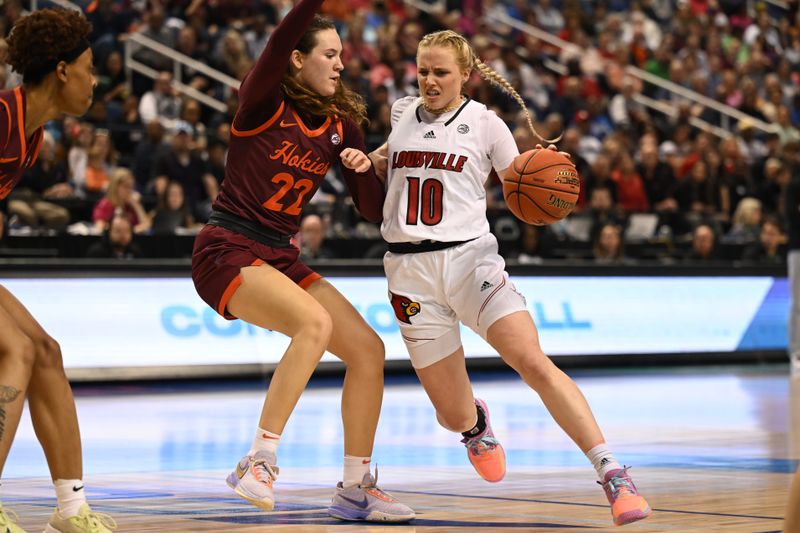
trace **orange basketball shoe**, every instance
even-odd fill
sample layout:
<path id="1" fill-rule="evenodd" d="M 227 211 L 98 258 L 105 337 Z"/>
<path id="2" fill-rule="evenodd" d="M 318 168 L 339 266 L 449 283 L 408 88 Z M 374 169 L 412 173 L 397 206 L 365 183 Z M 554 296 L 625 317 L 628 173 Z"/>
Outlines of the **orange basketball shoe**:
<path id="1" fill-rule="evenodd" d="M 478 409 L 482 411 L 485 417 L 486 427 L 484 431 L 474 437 L 468 437 L 461 440 L 466 447 L 469 460 L 479 475 L 485 480 L 491 482 L 499 482 L 504 478 L 506 471 L 506 461 L 503 447 L 496 439 L 491 428 L 488 408 L 484 401 L 476 398 L 475 403 Z"/>
<path id="2" fill-rule="evenodd" d="M 610 471 L 605 475 L 605 482 L 596 482 L 603 487 L 611 508 L 614 525 L 623 525 L 647 518 L 653 513 L 647 502 L 639 493 L 627 472 L 629 467 Z"/>

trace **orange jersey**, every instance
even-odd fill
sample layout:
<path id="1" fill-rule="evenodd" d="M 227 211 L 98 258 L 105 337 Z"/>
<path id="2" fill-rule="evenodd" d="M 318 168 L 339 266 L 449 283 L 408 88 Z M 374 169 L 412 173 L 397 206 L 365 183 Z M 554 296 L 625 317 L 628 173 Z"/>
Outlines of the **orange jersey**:
<path id="1" fill-rule="evenodd" d="M 0 154 L 0 200 L 7 197 L 19 181 L 25 171 L 33 165 L 37 157 L 43 136 L 43 127 L 38 128 L 28 140 L 25 136 L 25 93 L 21 86 L 9 91 L 0 91 L 0 146 L 2 150 Z"/>

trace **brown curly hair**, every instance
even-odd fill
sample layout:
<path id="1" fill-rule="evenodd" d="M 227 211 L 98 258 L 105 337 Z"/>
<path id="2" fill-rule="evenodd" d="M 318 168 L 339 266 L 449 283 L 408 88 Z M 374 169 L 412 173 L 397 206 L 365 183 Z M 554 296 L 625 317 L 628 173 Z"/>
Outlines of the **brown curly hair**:
<path id="1" fill-rule="evenodd" d="M 281 86 L 284 93 L 300 111 L 311 115 L 322 116 L 329 116 L 335 118 L 349 117 L 359 124 L 368 123 L 367 117 L 366 106 L 361 95 L 349 89 L 339 81 L 334 94 L 330 97 L 323 97 L 301 84 L 287 71 Z M 335 29 L 334 24 L 328 19 L 317 15 L 294 49 L 308 55 L 317 43 L 316 33 L 329 29 Z"/>
<path id="2" fill-rule="evenodd" d="M 76 49 L 87 39 L 92 27 L 85 17 L 78 11 L 58 8 L 49 8 L 36 11 L 18 20 L 14 26 L 8 39 L 8 47 L 9 63 L 15 71 L 22 74 L 24 83 L 39 84 L 65 55 Z M 48 65 L 53 65 L 52 69 L 48 71 Z"/>

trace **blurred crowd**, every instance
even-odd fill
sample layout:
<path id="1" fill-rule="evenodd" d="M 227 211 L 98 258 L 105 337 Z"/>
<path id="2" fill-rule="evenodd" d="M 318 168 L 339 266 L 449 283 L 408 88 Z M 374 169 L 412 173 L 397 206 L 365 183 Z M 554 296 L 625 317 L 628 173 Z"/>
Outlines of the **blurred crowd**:
<path id="1" fill-rule="evenodd" d="M 431 31 L 450 27 L 467 36 L 481 59 L 512 83 L 526 103 L 543 138 L 559 138 L 558 147 L 571 154 L 583 181 L 576 212 L 565 220 L 542 229 L 530 227 L 512 218 L 504 207 L 501 183 L 493 174 L 486 183 L 490 217 L 507 257 L 525 262 L 556 257 L 592 259 L 606 264 L 648 258 L 697 261 L 740 259 L 783 264 L 788 235 L 800 213 L 786 194 L 793 180 L 800 180 L 800 31 L 797 0 L 787 2 L 789 9 L 747 0 L 449 0 L 424 3 L 422 10 L 400 0 L 328 0 L 322 8 L 336 23 L 343 41 L 344 81 L 367 99 L 370 122 L 364 127 L 369 150 L 383 144 L 389 132 L 390 106 L 399 97 L 417 94 L 414 59 L 419 38 Z M 241 81 L 265 46 L 274 27 L 292 6 L 291 0 L 85 0 L 76 2 L 93 24 L 92 42 L 98 79 L 94 104 L 85 117 L 49 123 L 37 163 L 2 207 L 6 234 L 72 233 L 106 235 L 95 255 L 136 256 L 135 235 L 194 233 L 206 219 L 223 177 L 231 123 L 237 105 L 237 92 L 195 69 L 177 64 L 150 49 L 132 46 L 133 58 L 158 72 L 154 79 L 131 72 L 125 65 L 125 48 L 131 34 L 139 33 Z M 337 169 L 332 169 L 313 201 L 299 238 L 307 257 L 321 260 L 340 256 L 335 242 L 349 237 L 376 241 L 369 253 L 381 255 L 379 228 L 359 218 Z M 521 152 L 543 142 L 530 133 L 517 102 L 475 76 L 466 87 L 470 96 L 494 109 L 511 127 Z M 641 78 L 631 66 L 744 113 L 740 120 Z M 507 16 L 556 36 L 572 46 L 560 47 L 497 21 Z M 18 0 L 4 0 L 0 34 L 4 36 L 29 5 Z M 223 103 L 224 111 L 215 110 L 175 90 L 177 80 Z M 18 75 L 2 64 L 6 44 L 0 40 L 0 86 L 11 88 L 20 82 Z M 641 104 L 640 95 L 671 105 L 668 115 Z M 108 242 L 112 233 L 126 233 L 128 243 L 122 253 Z M 692 124 L 696 118 L 715 128 L 707 131 Z M 657 243 L 661 252 L 641 255 Z"/>

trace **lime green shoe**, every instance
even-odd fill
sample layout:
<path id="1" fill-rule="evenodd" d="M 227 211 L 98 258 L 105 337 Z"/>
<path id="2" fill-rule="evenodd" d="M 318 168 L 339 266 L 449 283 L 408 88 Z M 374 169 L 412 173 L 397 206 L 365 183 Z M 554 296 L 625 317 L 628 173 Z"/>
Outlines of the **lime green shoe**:
<path id="1" fill-rule="evenodd" d="M 23 529 L 17 524 L 18 518 L 15 512 L 11 511 L 6 511 L 0 503 L 0 530 L 4 533 L 26 533 L 24 529 Z"/>
<path id="2" fill-rule="evenodd" d="M 111 533 L 117 526 L 113 518 L 106 514 L 93 512 L 90 508 L 88 504 L 84 503 L 80 508 L 78 515 L 68 518 L 62 518 L 57 509 L 54 513 L 44 531 L 44 533 Z"/>

